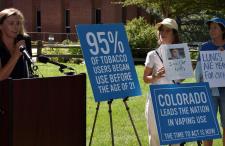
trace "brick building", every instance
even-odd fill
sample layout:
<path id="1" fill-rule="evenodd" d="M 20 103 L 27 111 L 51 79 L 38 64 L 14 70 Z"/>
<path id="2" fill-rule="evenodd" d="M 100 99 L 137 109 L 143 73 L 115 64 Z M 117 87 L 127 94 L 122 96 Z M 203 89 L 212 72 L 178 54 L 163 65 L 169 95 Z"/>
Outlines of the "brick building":
<path id="1" fill-rule="evenodd" d="M 72 39 L 76 39 L 76 36 L 74 34 L 70 35 L 70 33 L 75 33 L 75 25 L 84 23 L 88 24 L 103 23 L 117 23 L 121 22 L 125 23 L 125 22 L 139 16 L 146 16 L 146 13 L 139 8 L 135 7 L 130 7 L 124 8 L 120 5 L 112 2 L 114 0 L 0 0 L 0 10 L 10 7 L 14 7 L 22 11 L 25 17 L 25 25 L 28 32 L 29 32 L 33 39 L 42 39 L 46 40 L 49 36 L 54 35 L 55 40 L 62 40 L 69 36 Z"/>

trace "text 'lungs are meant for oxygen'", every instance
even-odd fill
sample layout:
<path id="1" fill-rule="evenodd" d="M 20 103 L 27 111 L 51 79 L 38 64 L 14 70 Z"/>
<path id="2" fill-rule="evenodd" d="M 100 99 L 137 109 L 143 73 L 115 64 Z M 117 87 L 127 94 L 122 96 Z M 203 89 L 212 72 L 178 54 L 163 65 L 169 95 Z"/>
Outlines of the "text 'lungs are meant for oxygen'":
<path id="1" fill-rule="evenodd" d="M 124 27 L 122 24 L 98 24 L 94 25 L 78 25 L 77 30 L 81 45 L 82 50 L 91 84 L 95 99 L 96 102 L 102 101 L 106 101 L 112 99 L 121 98 L 125 98 L 131 96 L 137 96 L 141 94 L 140 86 L 138 80 L 133 61 L 129 45 Z"/>

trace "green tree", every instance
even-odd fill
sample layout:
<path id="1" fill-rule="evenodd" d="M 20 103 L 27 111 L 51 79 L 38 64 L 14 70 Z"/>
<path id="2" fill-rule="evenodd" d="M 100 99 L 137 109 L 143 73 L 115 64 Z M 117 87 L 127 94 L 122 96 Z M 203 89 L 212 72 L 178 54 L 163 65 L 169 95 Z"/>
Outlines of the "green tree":
<path id="1" fill-rule="evenodd" d="M 225 19 L 224 15 L 225 11 L 225 5 L 224 0 L 123 0 L 122 4 L 125 6 L 134 5 L 143 8 L 151 16 L 158 16 L 153 18 L 154 20 L 156 19 L 160 19 L 168 17 L 173 18 L 175 18 L 177 22 L 179 27 L 179 31 L 182 35 L 181 34 L 181 39 L 186 42 L 200 42 L 204 41 L 208 39 L 208 33 L 206 25 L 204 25 L 205 21 L 213 17 L 214 16 L 218 16 Z"/>
<path id="2" fill-rule="evenodd" d="M 127 22 L 126 29 L 127 35 L 129 42 L 130 46 L 134 49 L 135 48 L 152 48 L 156 47 L 157 43 L 156 28 L 148 24 L 146 20 L 145 21 L 143 17 L 139 17 Z"/>
<path id="3" fill-rule="evenodd" d="M 197 14 L 201 11 L 208 10 L 218 12 L 225 12 L 225 5 L 224 0 L 124 0 L 123 3 L 124 6 L 135 5 L 144 8 L 147 12 L 152 13 L 150 14 L 157 13 L 162 17 L 184 17 L 188 15 Z"/>

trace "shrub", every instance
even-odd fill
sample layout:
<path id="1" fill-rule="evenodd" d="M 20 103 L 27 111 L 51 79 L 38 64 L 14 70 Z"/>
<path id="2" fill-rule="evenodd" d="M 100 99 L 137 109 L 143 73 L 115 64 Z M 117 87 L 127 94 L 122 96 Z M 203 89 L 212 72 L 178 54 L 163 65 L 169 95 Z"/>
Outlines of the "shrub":
<path id="1" fill-rule="evenodd" d="M 138 17 L 140 18 L 136 18 L 128 22 L 126 26 L 126 30 L 130 46 L 132 47 L 130 48 L 155 48 L 157 45 L 157 40 L 156 31 L 155 27 L 154 27 L 147 23 L 147 21 L 142 17 Z"/>
<path id="2" fill-rule="evenodd" d="M 45 55 L 59 55 L 68 54 L 68 50 L 60 48 L 46 48 L 42 49 L 42 54 Z M 69 61 L 69 59 L 65 57 L 51 57 L 51 60 L 54 61 L 58 62 L 62 62 L 67 63 L 65 62 Z"/>

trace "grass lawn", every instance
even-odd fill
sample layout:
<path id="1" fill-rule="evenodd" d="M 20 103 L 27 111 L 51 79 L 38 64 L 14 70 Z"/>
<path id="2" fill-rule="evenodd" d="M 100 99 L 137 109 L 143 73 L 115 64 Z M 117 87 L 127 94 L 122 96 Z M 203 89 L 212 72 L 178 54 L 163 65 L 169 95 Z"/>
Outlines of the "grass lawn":
<path id="1" fill-rule="evenodd" d="M 122 100 L 121 99 L 113 100 L 112 107 L 113 124 L 115 145 L 120 146 L 139 146 L 136 138 L 130 121 L 126 110 Z M 132 116 L 140 138 L 141 142 L 143 146 L 148 146 L 148 136 L 145 117 L 144 113 L 145 109 L 146 95 L 148 91 L 148 85 L 144 84 L 142 78 L 144 66 L 138 65 L 137 64 L 136 69 L 142 91 L 142 96 L 134 97 L 130 97 L 127 103 L 129 104 L 130 110 Z M 109 121 L 108 106 L 107 102 L 101 102 L 98 116 L 94 134 L 92 142 L 92 146 L 110 146 L 111 144 L 110 122 Z M 89 144 L 90 136 L 96 110 L 97 103 L 95 102 L 89 80 L 87 77 L 87 124 L 86 122 L 87 128 L 87 133 L 86 140 L 87 145 Z M 38 63 L 40 73 L 42 73 L 44 77 L 53 76 L 59 76 L 64 75 L 58 71 L 58 67 L 50 64 L 42 64 Z M 67 65 L 75 68 L 78 73 L 87 73 L 85 65 L 81 65 L 67 64 Z M 214 146 L 222 146 L 221 138 L 215 141 Z M 189 146 L 194 146 L 198 144 L 192 143 L 191 142 L 186 145 Z M 186 82 L 194 82 L 193 78 L 185 81 Z"/>

